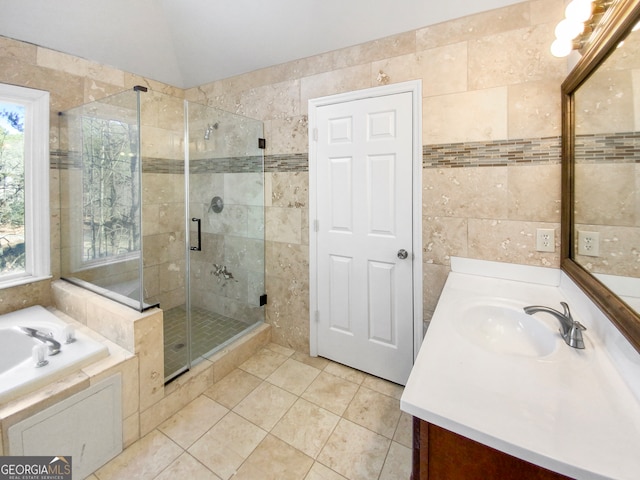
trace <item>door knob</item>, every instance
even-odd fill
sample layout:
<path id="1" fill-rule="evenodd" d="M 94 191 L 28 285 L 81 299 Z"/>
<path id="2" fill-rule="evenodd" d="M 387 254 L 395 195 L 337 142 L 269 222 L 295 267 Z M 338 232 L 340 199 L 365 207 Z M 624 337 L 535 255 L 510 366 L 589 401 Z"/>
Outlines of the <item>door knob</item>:
<path id="1" fill-rule="evenodd" d="M 402 249 L 400 249 L 397 253 L 397 257 L 400 259 L 405 259 L 408 257 L 408 253 L 406 250 Z"/>

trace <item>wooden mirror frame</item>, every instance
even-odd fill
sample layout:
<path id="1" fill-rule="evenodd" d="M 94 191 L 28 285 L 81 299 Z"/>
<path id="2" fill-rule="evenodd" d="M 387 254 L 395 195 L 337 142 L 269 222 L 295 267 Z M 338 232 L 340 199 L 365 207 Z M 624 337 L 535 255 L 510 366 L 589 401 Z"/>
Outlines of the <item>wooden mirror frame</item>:
<path id="1" fill-rule="evenodd" d="M 640 0 L 620 0 L 610 7 L 603 20 L 594 33 L 592 42 L 586 49 L 583 56 L 562 84 L 562 144 L 561 249 L 561 269 L 571 278 L 604 313 L 634 347 L 640 353 L 640 315 L 605 286 L 571 257 L 574 243 L 573 213 L 574 195 L 573 183 L 575 178 L 574 168 L 575 138 L 575 116 L 574 93 L 601 64 L 640 19 Z"/>

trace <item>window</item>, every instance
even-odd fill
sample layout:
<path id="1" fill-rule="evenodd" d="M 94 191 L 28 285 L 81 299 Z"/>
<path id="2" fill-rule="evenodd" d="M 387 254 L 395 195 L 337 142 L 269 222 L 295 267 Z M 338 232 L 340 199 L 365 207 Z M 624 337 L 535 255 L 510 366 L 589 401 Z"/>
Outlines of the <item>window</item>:
<path id="1" fill-rule="evenodd" d="M 101 265 L 106 265 L 139 258 L 140 245 L 139 210 L 140 206 L 139 191 L 139 174 L 137 166 L 137 125 L 130 125 L 124 121 L 84 116 L 80 118 L 83 142 L 82 171 L 83 182 L 82 219 L 82 232 L 81 269 Z"/>
<path id="2" fill-rule="evenodd" d="M 37 90 L 4 84 L 0 84 L 0 289 L 50 277 L 49 184 L 49 93 Z"/>

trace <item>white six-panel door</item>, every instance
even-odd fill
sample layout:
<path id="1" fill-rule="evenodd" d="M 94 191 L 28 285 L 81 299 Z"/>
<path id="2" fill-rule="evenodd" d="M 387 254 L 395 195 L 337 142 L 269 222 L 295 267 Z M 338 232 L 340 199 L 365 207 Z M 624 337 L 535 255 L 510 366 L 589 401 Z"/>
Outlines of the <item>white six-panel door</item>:
<path id="1" fill-rule="evenodd" d="M 317 354 L 400 384 L 406 383 L 414 358 L 414 281 L 413 254 L 415 249 L 413 231 L 413 98 L 410 92 L 320 106 L 315 109 L 315 178 L 309 180 L 314 183 L 316 214 L 312 231 L 316 255 L 316 298 Z"/>

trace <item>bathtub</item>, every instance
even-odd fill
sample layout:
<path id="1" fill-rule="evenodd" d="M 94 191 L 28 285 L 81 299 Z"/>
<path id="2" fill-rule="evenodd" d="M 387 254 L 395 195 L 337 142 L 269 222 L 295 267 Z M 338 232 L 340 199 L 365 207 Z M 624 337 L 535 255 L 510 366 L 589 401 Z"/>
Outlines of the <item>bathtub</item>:
<path id="1" fill-rule="evenodd" d="M 103 344 L 74 329 L 74 328 L 41 306 L 35 306 L 0 316 L 0 403 L 4 403 L 42 387 L 109 355 L 108 348 Z M 27 327 L 49 334 L 61 345 L 60 352 L 54 355 L 49 355 L 48 346 L 44 348 L 42 342 L 26 334 L 20 327 Z M 46 365 L 37 367 L 39 352 L 44 358 Z M 66 344 L 67 335 L 74 337 L 75 341 Z"/>

